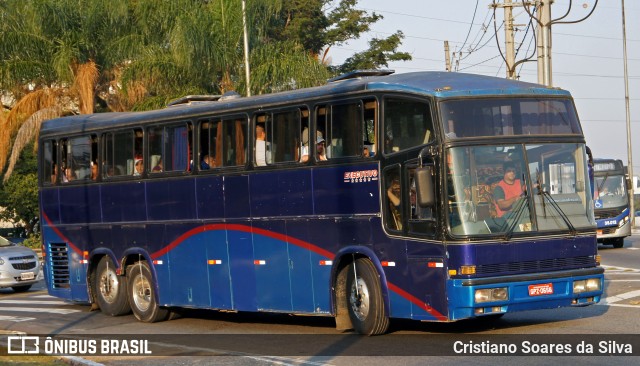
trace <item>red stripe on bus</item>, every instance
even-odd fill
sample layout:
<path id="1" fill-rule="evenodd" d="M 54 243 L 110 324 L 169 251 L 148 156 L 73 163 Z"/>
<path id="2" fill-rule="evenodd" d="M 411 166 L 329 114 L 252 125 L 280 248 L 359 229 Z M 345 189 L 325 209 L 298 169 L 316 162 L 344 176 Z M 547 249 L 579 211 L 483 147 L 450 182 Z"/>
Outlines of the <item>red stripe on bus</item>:
<path id="1" fill-rule="evenodd" d="M 194 228 L 186 232 L 177 238 L 167 246 L 151 254 L 151 258 L 155 259 L 166 254 L 182 243 L 182 242 L 194 235 L 208 231 L 223 230 L 227 230 L 244 232 L 261 235 L 289 243 L 311 251 L 324 257 L 332 259 L 334 254 L 326 250 L 307 242 L 282 234 L 262 229 L 240 224 L 209 224 Z"/>
<path id="2" fill-rule="evenodd" d="M 70 246 L 72 250 L 79 254 L 82 254 L 82 251 L 70 241 L 67 237 L 63 235 L 57 227 L 55 227 L 44 211 L 42 211 L 42 215 L 48 226 L 64 241 Z"/>
<path id="3" fill-rule="evenodd" d="M 446 321 L 448 317 L 446 317 L 433 308 L 425 304 L 425 303 L 414 296 L 403 290 L 397 286 L 389 282 L 386 282 L 390 290 L 395 292 L 401 296 L 419 307 L 424 310 L 437 319 L 442 321 Z"/>

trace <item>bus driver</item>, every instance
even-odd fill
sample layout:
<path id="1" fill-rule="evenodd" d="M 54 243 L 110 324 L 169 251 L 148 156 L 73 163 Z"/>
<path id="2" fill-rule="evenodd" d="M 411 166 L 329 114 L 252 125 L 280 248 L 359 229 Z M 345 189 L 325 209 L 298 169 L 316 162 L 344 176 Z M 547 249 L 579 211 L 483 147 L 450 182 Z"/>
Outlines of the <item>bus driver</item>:
<path id="1" fill-rule="evenodd" d="M 516 178 L 516 173 L 515 164 L 512 162 L 506 162 L 503 166 L 503 171 L 504 175 L 502 180 L 499 182 L 494 190 L 493 195 L 495 202 L 497 217 L 502 217 L 513 208 L 513 205 L 523 196 L 524 192 L 522 184 L 520 180 Z"/>

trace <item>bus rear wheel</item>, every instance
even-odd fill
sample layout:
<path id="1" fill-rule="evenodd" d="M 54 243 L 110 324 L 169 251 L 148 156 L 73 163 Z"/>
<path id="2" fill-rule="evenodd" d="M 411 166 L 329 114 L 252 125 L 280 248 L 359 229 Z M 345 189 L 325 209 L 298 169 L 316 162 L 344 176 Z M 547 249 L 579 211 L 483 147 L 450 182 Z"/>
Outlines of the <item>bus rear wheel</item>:
<path id="1" fill-rule="evenodd" d="M 386 316 L 379 277 L 376 270 L 371 261 L 365 258 L 358 258 L 355 262 L 350 264 L 349 272 L 347 276 L 346 291 L 349 316 L 355 331 L 361 334 L 368 335 L 378 335 L 386 332 L 389 325 L 389 318 Z"/>
<path id="2" fill-rule="evenodd" d="M 166 320 L 170 314 L 168 309 L 160 307 L 158 303 L 154 285 L 150 269 L 146 261 L 141 261 L 127 267 L 127 275 L 129 291 L 129 302 L 135 316 L 139 321 L 151 323 Z"/>
<path id="3" fill-rule="evenodd" d="M 127 284 L 125 278 L 117 275 L 115 265 L 109 256 L 103 256 L 98 264 L 94 280 L 94 291 L 98 305 L 103 313 L 113 316 L 125 315 L 131 311 L 127 296 Z"/>

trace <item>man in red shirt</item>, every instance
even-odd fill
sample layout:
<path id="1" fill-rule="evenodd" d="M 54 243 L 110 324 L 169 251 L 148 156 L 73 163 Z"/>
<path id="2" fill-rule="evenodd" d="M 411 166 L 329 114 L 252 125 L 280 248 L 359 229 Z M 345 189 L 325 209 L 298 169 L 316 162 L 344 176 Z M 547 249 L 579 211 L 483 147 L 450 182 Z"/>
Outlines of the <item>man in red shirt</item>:
<path id="1" fill-rule="evenodd" d="M 495 202 L 497 216 L 502 217 L 506 213 L 512 209 L 514 205 L 524 194 L 523 186 L 520 180 L 516 178 L 516 173 L 515 164 L 512 162 L 506 162 L 503 167 L 504 174 L 503 179 L 498 184 L 494 190 L 493 195 Z"/>

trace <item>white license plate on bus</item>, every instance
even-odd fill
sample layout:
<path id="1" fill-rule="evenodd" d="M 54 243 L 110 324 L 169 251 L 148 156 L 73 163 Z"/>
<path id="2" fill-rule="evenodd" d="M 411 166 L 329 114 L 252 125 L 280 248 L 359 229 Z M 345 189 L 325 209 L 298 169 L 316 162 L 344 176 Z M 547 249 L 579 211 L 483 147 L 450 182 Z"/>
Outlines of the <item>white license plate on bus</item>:
<path id="1" fill-rule="evenodd" d="M 545 284 L 541 284 L 529 285 L 528 289 L 529 291 L 529 296 L 536 296 L 549 295 L 553 294 L 553 284 L 551 283 L 547 283 Z"/>
<path id="2" fill-rule="evenodd" d="M 22 273 L 20 278 L 24 281 L 25 280 L 31 280 L 35 278 L 35 273 L 33 272 L 24 272 L 26 273 Z"/>

